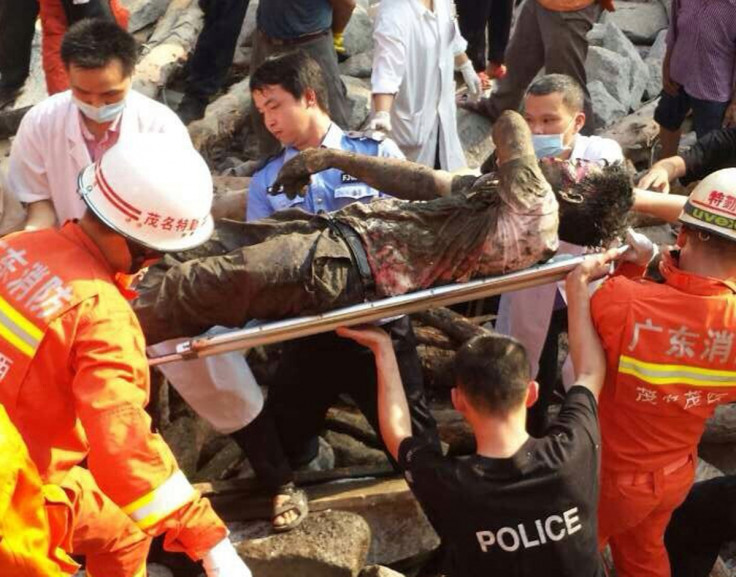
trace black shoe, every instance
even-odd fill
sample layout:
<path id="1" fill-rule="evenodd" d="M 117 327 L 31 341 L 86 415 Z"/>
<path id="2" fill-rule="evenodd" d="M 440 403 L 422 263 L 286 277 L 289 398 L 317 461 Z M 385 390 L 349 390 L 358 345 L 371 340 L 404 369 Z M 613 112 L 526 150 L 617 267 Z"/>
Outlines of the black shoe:
<path id="1" fill-rule="evenodd" d="M 193 121 L 200 119 L 204 117 L 206 108 L 209 102 L 207 98 L 185 94 L 176 111 L 177 114 L 184 124 L 187 125 Z"/>
<path id="2" fill-rule="evenodd" d="M 13 102 L 24 85 L 24 81 L 17 83 L 7 83 L 0 79 L 0 109 Z"/>

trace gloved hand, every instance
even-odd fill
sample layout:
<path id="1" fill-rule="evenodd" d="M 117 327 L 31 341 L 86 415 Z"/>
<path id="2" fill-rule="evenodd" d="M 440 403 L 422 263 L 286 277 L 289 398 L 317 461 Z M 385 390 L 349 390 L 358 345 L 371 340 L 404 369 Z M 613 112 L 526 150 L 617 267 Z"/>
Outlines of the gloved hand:
<path id="1" fill-rule="evenodd" d="M 250 570 L 238 555 L 228 538 L 226 537 L 209 551 L 203 558 L 203 565 L 207 577 L 252 577 Z"/>
<path id="2" fill-rule="evenodd" d="M 344 33 L 333 33 L 333 42 L 335 50 L 338 55 L 346 54 L 346 50 L 344 44 Z"/>
<path id="3" fill-rule="evenodd" d="M 377 111 L 370 120 L 368 126 L 368 131 L 375 131 L 387 133 L 390 133 L 392 129 L 390 115 L 388 111 Z"/>
<path id="4" fill-rule="evenodd" d="M 466 60 L 458 69 L 461 73 L 468 89 L 468 93 L 470 101 L 477 101 L 482 94 L 481 80 L 474 68 L 470 60 Z"/>
<path id="5" fill-rule="evenodd" d="M 626 239 L 625 241 L 629 248 L 623 255 L 623 260 L 634 263 L 641 266 L 645 266 L 658 254 L 658 248 L 650 239 L 643 234 L 636 232 L 632 228 L 628 228 L 626 234 Z"/>

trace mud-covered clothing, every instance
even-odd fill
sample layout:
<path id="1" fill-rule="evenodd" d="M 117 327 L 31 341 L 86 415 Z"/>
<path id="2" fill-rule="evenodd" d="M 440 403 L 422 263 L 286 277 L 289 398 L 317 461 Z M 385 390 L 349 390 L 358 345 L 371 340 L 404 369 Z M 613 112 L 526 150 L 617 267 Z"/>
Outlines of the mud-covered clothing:
<path id="1" fill-rule="evenodd" d="M 507 577 L 548 575 L 558 577 L 602 577 L 604 573 L 597 550 L 596 517 L 600 440 L 595 399 L 588 389 L 576 385 L 569 392 L 557 419 L 543 438 L 531 438 L 510 458 L 490 458 L 478 455 L 460 458 L 445 458 L 438 449 L 414 437 L 403 440 L 399 450 L 399 458 L 411 488 L 444 543 L 444 573 L 449 577 L 485 577 L 496 574 Z"/>
<path id="2" fill-rule="evenodd" d="M 682 155 L 686 168 L 686 174 L 680 179 L 685 185 L 693 181 L 700 180 L 711 173 L 724 168 L 736 167 L 736 128 L 726 128 L 721 130 L 713 131 L 698 141 L 687 151 Z"/>
<path id="3" fill-rule="evenodd" d="M 215 325 L 238 327 L 250 319 L 277 319 L 322 312 L 369 298 L 404 293 L 439 284 L 502 273 L 527 267 L 552 256 L 557 247 L 558 204 L 551 188 L 542 176 L 534 157 L 506 163 L 500 172 L 500 186 L 492 186 L 488 178 L 481 177 L 468 189 L 453 196 L 427 202 L 406 202 L 388 198 L 366 205 L 352 204 L 330 215 L 310 215 L 298 210 L 283 211 L 254 223 L 223 222 L 218 237 L 186 256 L 220 254 L 179 264 L 164 272 L 165 263 L 147 275 L 140 287 L 141 297 L 133 304 L 150 344 L 175 337 L 196 335 Z M 375 294 L 367 294 L 345 238 L 334 229 L 330 218 L 353 227 L 359 235 L 375 282 Z"/>
<path id="4" fill-rule="evenodd" d="M 446 197 L 435 201 L 407 203 L 393 199 L 380 199 L 368 205 L 354 204 L 336 213 L 335 217 L 351 226 L 360 236 L 368 258 L 379 296 L 392 296 L 451 282 L 464 282 L 473 277 L 490 276 L 528 267 L 552 255 L 556 249 L 557 203 L 547 183 L 536 168 L 536 159 L 529 159 L 504 166 L 497 174 L 501 180 L 497 186 L 494 175 L 484 175 L 474 182 L 467 193 Z"/>

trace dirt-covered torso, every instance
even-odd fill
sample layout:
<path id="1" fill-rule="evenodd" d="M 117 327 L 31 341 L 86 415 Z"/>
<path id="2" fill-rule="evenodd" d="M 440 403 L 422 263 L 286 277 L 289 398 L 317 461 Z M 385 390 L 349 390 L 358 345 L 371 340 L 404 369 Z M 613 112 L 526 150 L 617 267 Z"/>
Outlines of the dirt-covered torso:
<path id="1" fill-rule="evenodd" d="M 511 162 L 497 174 L 468 179 L 467 185 L 451 196 L 427 202 L 406 202 L 395 199 L 381 199 L 366 205 L 354 204 L 333 213 L 333 217 L 353 227 L 361 237 L 372 269 L 378 293 L 385 296 L 398 294 L 456 281 L 465 281 L 473 277 L 497 275 L 531 266 L 552 256 L 557 248 L 558 204 L 550 187 L 536 167 L 536 160 L 532 158 Z"/>

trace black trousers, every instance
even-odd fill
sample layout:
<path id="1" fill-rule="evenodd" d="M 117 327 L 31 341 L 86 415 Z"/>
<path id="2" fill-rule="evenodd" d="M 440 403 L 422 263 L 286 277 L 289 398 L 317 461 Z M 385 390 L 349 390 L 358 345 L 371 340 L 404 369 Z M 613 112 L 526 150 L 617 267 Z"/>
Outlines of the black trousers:
<path id="1" fill-rule="evenodd" d="M 35 27 L 35 23 L 39 10 L 37 0 L 0 0 L 0 84 L 8 86 L 16 86 L 22 84 L 29 73 L 32 43 Z"/>
<path id="2" fill-rule="evenodd" d="M 537 379 L 539 386 L 539 396 L 536 403 L 527 410 L 527 430 L 530 435 L 538 438 L 544 436 L 549 423 L 548 410 L 552 400 L 557 382 L 558 359 L 559 349 L 558 343 L 560 334 L 567 331 L 567 307 L 553 311 L 547 335 L 540 358 Z"/>
<path id="3" fill-rule="evenodd" d="M 736 539 L 736 474 L 694 484 L 684 503 L 674 512 L 665 535 L 665 542 L 670 560 L 672 577 L 709 577 L 723 543 Z"/>
<path id="4" fill-rule="evenodd" d="M 233 435 L 245 451 L 251 464 L 263 485 L 272 491 L 293 480 L 292 468 L 308 463 L 318 452 L 318 436 L 323 428 L 327 411 L 341 394 L 349 394 L 375 430 L 379 432 L 375 362 L 372 352 L 351 340 L 342 338 L 333 333 L 326 333 L 284 343 L 283 354 L 263 410 L 253 422 Z M 408 316 L 384 326 L 391 334 L 410 411 L 413 434 L 437 439 L 436 425 L 427 405 L 420 362 L 416 350 L 416 342 Z"/>
<path id="5" fill-rule="evenodd" d="M 237 41 L 247 12 L 249 0 L 200 0 L 200 5 L 204 12 L 204 25 L 199 37 L 193 54 L 188 65 L 188 76 L 186 86 L 186 94 L 208 99 L 222 88 L 229 69 L 232 64 Z"/>
<path id="6" fill-rule="evenodd" d="M 505 63 L 505 53 L 510 35 L 513 6 L 513 0 L 456 0 L 459 27 L 463 37 L 469 42 L 466 52 L 477 71 L 485 70 L 487 61 L 497 64 Z"/>

